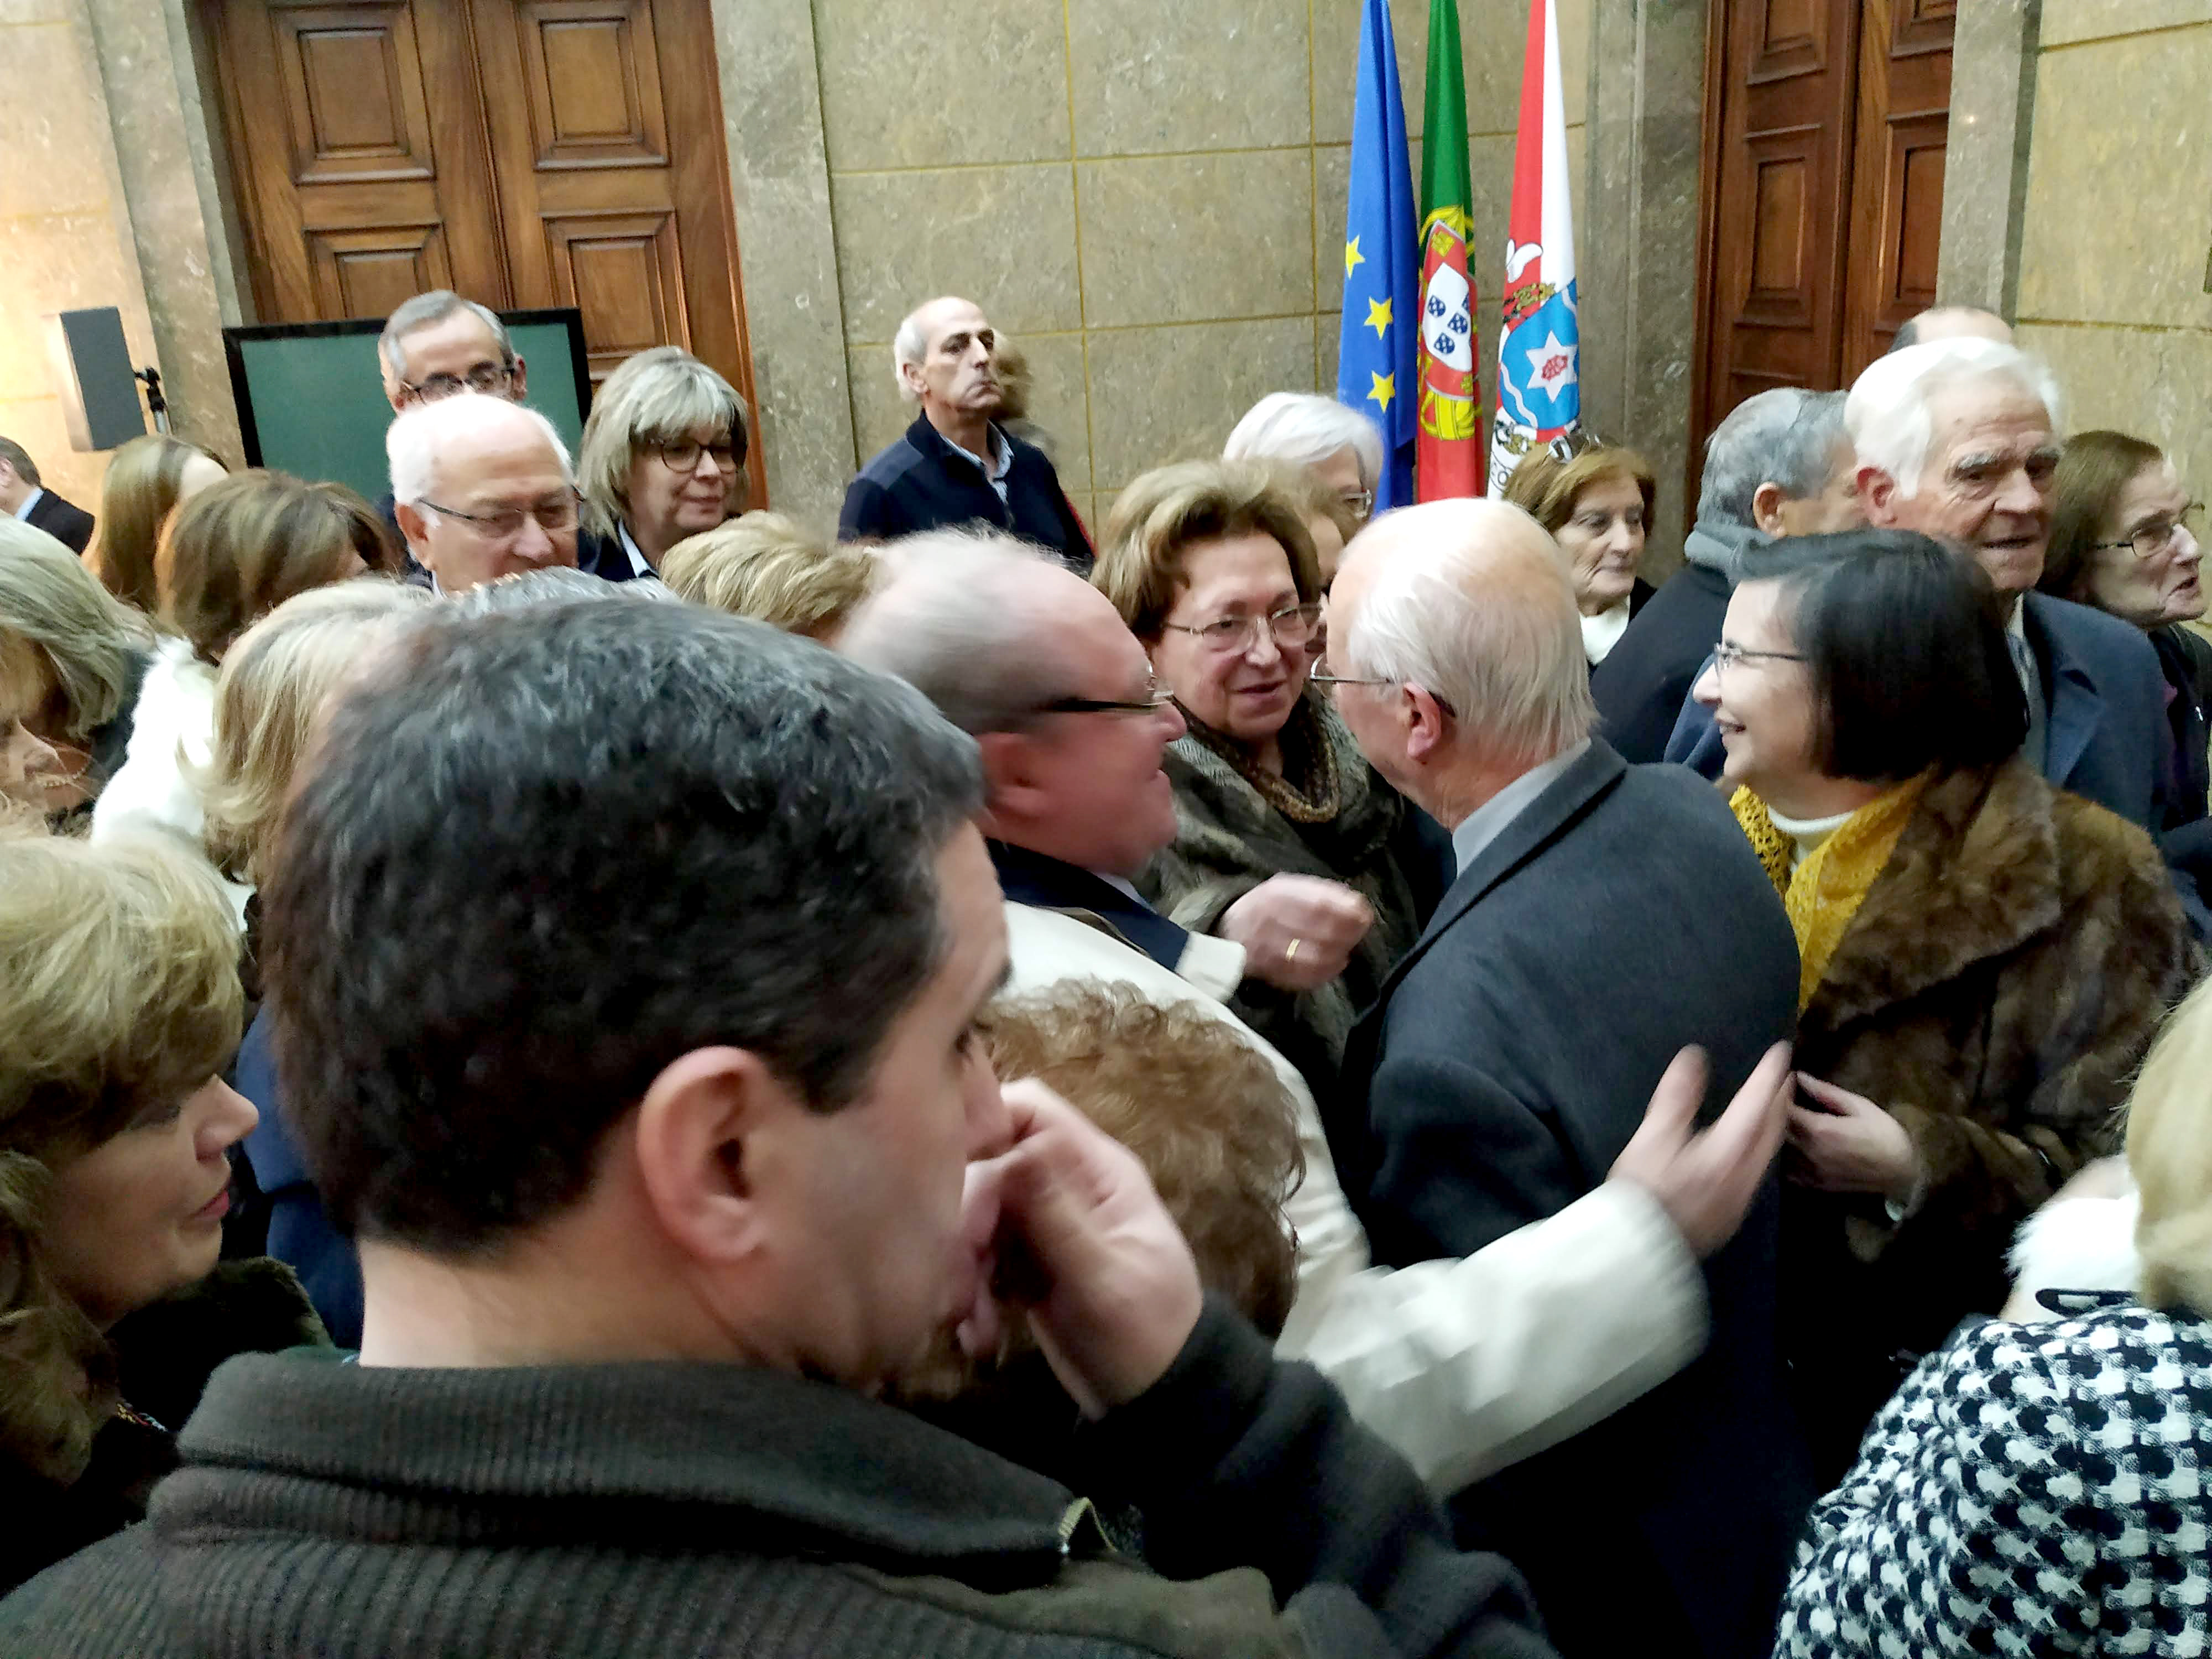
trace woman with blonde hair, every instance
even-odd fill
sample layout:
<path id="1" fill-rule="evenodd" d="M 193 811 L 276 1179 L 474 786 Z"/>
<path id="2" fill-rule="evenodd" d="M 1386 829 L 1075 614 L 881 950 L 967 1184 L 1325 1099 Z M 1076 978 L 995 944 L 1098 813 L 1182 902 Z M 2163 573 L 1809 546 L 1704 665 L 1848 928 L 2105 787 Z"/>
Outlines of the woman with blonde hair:
<path id="1" fill-rule="evenodd" d="M 170 434 L 156 433 L 133 438 L 115 451 L 104 478 L 97 538 L 84 557 L 87 566 L 115 596 L 150 616 L 159 608 L 154 564 L 160 532 L 173 509 L 227 476 L 227 468 L 206 450 Z"/>
<path id="2" fill-rule="evenodd" d="M 0 794 L 43 812 L 58 825 L 85 811 L 123 761 L 153 650 L 153 635 L 141 617 L 110 594 L 64 544 L 21 520 L 0 514 Z"/>
<path id="3" fill-rule="evenodd" d="M 155 557 L 160 623 L 173 636 L 163 641 L 148 672 L 146 693 L 123 762 L 94 810 L 92 832 L 95 841 L 131 828 L 167 830 L 197 846 L 206 823 L 198 778 L 209 762 L 217 672 L 227 650 L 254 622 L 295 594 L 393 568 L 395 555 L 386 528 L 367 501 L 341 484 L 307 483 L 281 473 L 255 470 L 224 480 L 196 495 L 169 518 Z"/>
<path id="4" fill-rule="evenodd" d="M 2212 986 L 2199 986 L 2164 1028 L 2132 1092 L 2125 1152 L 2139 1202 L 2062 1194 L 2040 1216 L 2092 1241 L 2118 1218 L 2133 1214 L 2134 1282 L 2128 1291 L 2043 1291 L 2059 1320 L 2024 1325 L 1997 1319 L 1966 1329 L 1920 1364 L 1876 1420 L 1847 1480 L 1814 1508 L 1784 1608 L 1777 1656 L 1971 1655 L 1992 1652 L 2175 1655 L 2212 1651 L 2212 1485 L 2204 1478 L 2212 1461 Z M 2049 1262 L 2043 1270 L 2058 1285 L 2097 1281 L 2095 1267 L 2076 1279 Z"/>
<path id="5" fill-rule="evenodd" d="M 748 412 L 744 401 L 724 377 L 685 350 L 667 345 L 642 351 L 618 366 L 599 389 L 582 435 L 577 471 L 589 544 L 580 543 L 579 564 L 609 581 L 659 575 L 665 555 L 680 540 L 720 525 L 743 509 L 747 496 Z"/>
<path id="6" fill-rule="evenodd" d="M 437 604 L 426 591 L 399 583 L 357 582 L 312 591 L 289 600 L 246 632 L 227 654 L 216 686 L 211 758 L 198 775 L 206 806 L 205 848 L 210 860 L 232 880 L 256 890 L 268 879 L 275 833 L 299 767 L 309 751 L 326 705 L 379 651 L 434 611 Z M 267 1251 L 295 1270 L 325 1326 L 343 1346 L 357 1345 L 361 1317 L 360 1280 L 351 1247 L 337 1237 L 286 1131 L 267 1023 L 257 1009 L 238 1052 L 234 1080 L 262 1119 L 245 1146 L 267 1216 Z M 248 900 L 244 961 L 250 994 L 258 1003 L 258 900 Z"/>
<path id="7" fill-rule="evenodd" d="M 230 915 L 210 872 L 185 852 L 151 842 L 106 848 L 21 831 L 0 833 L 0 1589 L 141 1516 L 149 1486 L 175 1465 L 173 1438 L 216 1364 L 239 1352 L 273 1351 L 321 1338 L 290 1274 L 266 1261 L 217 1266 L 231 1179 L 227 1152 L 254 1125 L 254 1110 L 220 1081 L 238 1036 L 241 1002 Z"/>
<path id="8" fill-rule="evenodd" d="M 1567 456 L 1547 446 L 1532 449 L 1516 468 L 1504 490 L 1504 499 L 1528 511 L 1554 538 L 1567 559 L 1582 618 L 1585 653 L 1593 669 L 1605 658 L 1656 590 L 1638 574 L 1656 504 L 1656 479 L 1648 462 L 1633 450 L 1593 443 Z"/>
<path id="9" fill-rule="evenodd" d="M 850 616 L 878 586 L 883 568 L 874 551 L 852 544 L 831 544 L 783 514 L 758 510 L 676 544 L 665 559 L 662 574 L 670 589 L 684 600 L 764 623 L 831 645 Z"/>

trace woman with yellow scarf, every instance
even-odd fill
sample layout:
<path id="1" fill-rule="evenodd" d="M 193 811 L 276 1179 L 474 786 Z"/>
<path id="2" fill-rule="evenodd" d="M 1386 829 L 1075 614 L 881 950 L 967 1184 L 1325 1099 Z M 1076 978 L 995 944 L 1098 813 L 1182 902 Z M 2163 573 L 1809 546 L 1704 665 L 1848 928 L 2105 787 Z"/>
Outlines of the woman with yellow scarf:
<path id="1" fill-rule="evenodd" d="M 1782 896 L 1801 945 L 1799 1068 L 1803 1099 L 1790 1112 L 1782 1263 L 1783 1342 L 1821 1474 L 1840 1474 L 1867 1423 L 1917 1356 L 1939 1346 L 1960 1318 L 2003 1305 L 2003 1255 L 2014 1226 L 2087 1158 L 2113 1150 L 2125 1085 L 2166 1010 L 2196 977 L 2199 960 L 2157 851 L 2143 831 L 2093 804 L 2053 789 L 2021 754 L 2027 710 L 1999 600 L 1974 562 L 1910 532 L 1862 531 L 1778 542 L 1733 594 L 1716 657 L 1694 689 L 1722 732 L 1734 810 Z"/>

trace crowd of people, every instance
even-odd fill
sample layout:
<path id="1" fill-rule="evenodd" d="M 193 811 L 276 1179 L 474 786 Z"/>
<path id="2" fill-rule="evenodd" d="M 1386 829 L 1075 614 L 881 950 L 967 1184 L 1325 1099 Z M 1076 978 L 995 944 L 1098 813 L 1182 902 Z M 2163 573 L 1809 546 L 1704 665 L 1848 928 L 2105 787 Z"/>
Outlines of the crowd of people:
<path id="1" fill-rule="evenodd" d="M 853 1653 L 1870 1656 L 2212 1652 L 2212 824 L 2197 501 L 2153 436 L 2065 429 L 2060 387 L 1984 313 L 1925 313 L 1849 389 L 1760 392 L 1714 430 L 1680 572 L 1645 582 L 1659 483 L 1634 449 L 1578 435 L 1532 451 L 1502 495 L 1373 513 L 1380 437 L 1356 410 L 1296 392 L 1261 399 L 1211 458 L 1161 465 L 1085 524 L 1021 407 L 1018 353 L 967 299 L 918 307 L 891 349 L 914 423 L 851 481 L 836 541 L 748 502 L 750 411 L 723 375 L 672 346 L 639 353 L 601 386 L 572 459 L 495 313 L 443 290 L 408 301 L 380 339 L 390 493 L 377 503 L 149 435 L 116 453 L 96 515 L 43 489 L 33 458 L 0 439 L 0 1650 L 57 1656 Z"/>

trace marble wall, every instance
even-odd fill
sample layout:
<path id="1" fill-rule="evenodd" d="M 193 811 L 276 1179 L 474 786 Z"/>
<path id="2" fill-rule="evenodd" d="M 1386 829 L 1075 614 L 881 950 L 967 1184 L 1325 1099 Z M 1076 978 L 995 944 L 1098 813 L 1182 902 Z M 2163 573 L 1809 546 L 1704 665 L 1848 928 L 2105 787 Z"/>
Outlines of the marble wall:
<path id="1" fill-rule="evenodd" d="M 951 14 L 920 0 L 814 0 L 813 16 L 855 465 L 896 436 L 912 416 L 896 392 L 889 345 L 901 317 L 918 301 L 949 290 L 973 298 L 1024 347 L 1035 371 L 1034 417 L 1055 438 L 1063 483 L 1095 526 L 1130 478 L 1161 461 L 1217 452 L 1236 417 L 1267 391 L 1334 387 L 1360 3 L 1349 0 L 1007 0 Z M 1517 113 L 1526 9 L 1503 0 L 1460 0 L 1480 289 L 1493 325 Z M 1562 72 L 1579 222 L 1590 0 L 1565 0 L 1560 8 Z M 1416 186 L 1425 83 L 1428 0 L 1392 0 Z M 764 303 L 748 270 L 748 309 Z"/>
<path id="2" fill-rule="evenodd" d="M 2024 197 L 2018 221 L 2017 325 L 2021 343 L 2049 360 L 2068 391 L 2071 428 L 2118 427 L 2166 446 L 2195 494 L 2212 495 L 2212 419 L 2208 419 L 2208 387 L 2212 387 L 2212 112 L 2202 90 L 2212 74 L 2212 0 L 2043 0 L 2035 52 Z"/>
<path id="3" fill-rule="evenodd" d="M 153 334 L 89 14 L 82 0 L 0 0 L 0 430 L 31 452 L 48 487 L 96 511 L 106 456 L 72 452 L 49 354 L 47 315 L 62 310 L 118 306 L 134 363 L 153 362 Z"/>

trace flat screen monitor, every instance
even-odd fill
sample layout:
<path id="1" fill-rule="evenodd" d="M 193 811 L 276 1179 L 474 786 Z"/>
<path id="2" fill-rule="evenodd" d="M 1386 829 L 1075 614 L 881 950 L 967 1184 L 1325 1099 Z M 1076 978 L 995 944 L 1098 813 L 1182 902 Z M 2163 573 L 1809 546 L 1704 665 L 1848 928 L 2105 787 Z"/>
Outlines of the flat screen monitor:
<path id="1" fill-rule="evenodd" d="M 225 347 L 247 465 L 275 468 L 310 480 L 341 482 L 374 502 L 389 489 L 384 440 L 393 413 L 384 394 L 375 348 L 383 320 L 369 319 L 323 323 L 242 326 L 224 329 Z M 548 417 L 574 455 L 590 402 L 590 385 L 579 309 L 568 307 L 499 313 L 526 368 L 526 403 Z"/>

